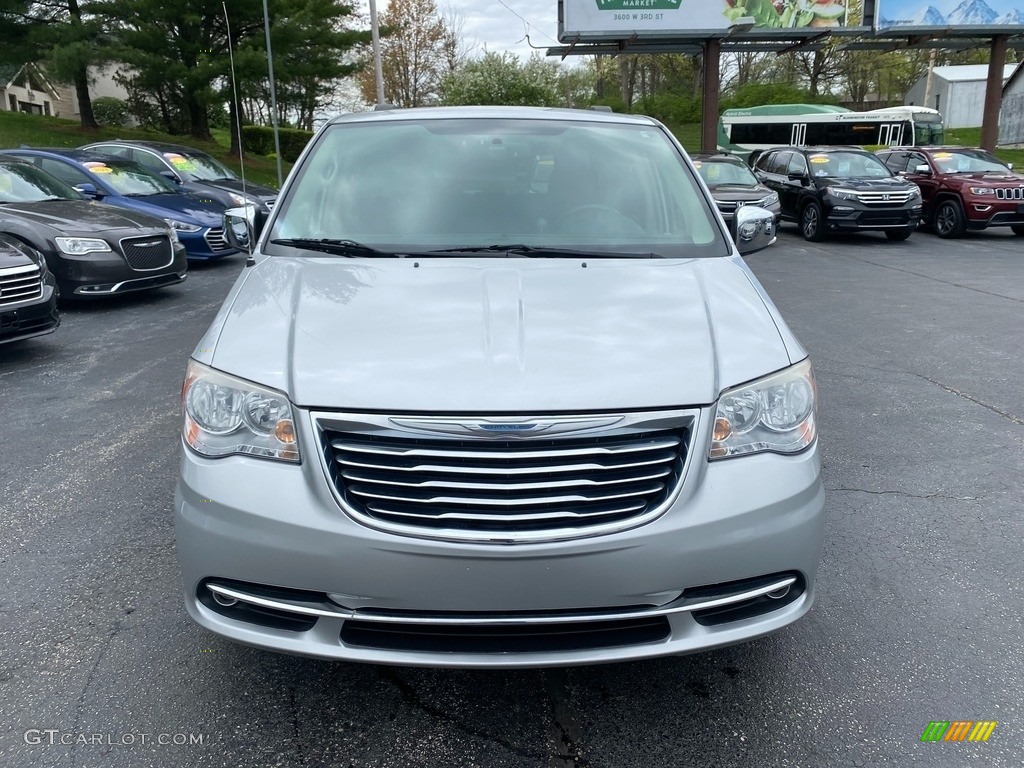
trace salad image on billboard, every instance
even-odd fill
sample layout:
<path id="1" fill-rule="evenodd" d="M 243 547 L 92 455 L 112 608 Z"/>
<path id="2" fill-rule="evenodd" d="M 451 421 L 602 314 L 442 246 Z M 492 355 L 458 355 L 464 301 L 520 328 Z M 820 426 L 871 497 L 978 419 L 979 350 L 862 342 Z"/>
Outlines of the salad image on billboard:
<path id="1" fill-rule="evenodd" d="M 933 27 L 947 28 L 952 27 L 1015 26 L 1024 25 L 1024 3 L 1019 0 L 933 0 L 926 2 L 919 0 L 876 0 L 876 28 L 881 29 L 896 27 L 908 27 L 912 28 Z"/>
<path id="2" fill-rule="evenodd" d="M 757 28 L 783 29 L 792 28 L 815 28 L 845 26 L 847 22 L 847 0 L 723 0 L 725 7 L 722 14 L 733 24 L 745 17 L 753 18 Z"/>

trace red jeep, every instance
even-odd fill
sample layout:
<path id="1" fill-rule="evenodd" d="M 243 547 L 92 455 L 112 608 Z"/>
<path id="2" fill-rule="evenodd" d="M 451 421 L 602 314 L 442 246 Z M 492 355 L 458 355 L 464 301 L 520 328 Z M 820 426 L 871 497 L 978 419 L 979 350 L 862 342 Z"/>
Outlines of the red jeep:
<path id="1" fill-rule="evenodd" d="M 1007 165 L 985 150 L 965 147 L 907 147 L 903 148 L 888 148 L 877 153 L 892 171 L 920 186 L 924 203 L 924 223 L 932 227 L 939 236 L 945 238 L 959 237 L 968 229 L 979 230 L 994 226 L 1010 226 L 1016 235 L 1024 237 L 1024 175 L 1017 174 Z"/>

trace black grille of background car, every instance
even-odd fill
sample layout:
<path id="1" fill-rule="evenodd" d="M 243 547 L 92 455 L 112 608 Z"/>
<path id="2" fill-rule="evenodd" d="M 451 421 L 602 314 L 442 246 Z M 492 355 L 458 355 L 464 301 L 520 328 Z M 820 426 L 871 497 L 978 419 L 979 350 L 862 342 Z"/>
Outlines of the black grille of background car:
<path id="1" fill-rule="evenodd" d="M 860 202 L 867 205 L 891 206 L 902 205 L 908 202 L 914 195 L 913 191 L 895 191 L 891 192 L 858 192 L 857 196 Z"/>
<path id="2" fill-rule="evenodd" d="M 690 431 L 683 430 L 568 438 L 472 439 L 412 438 L 364 433 L 323 432 L 325 453 L 335 486 L 347 504 L 363 515 L 389 524 L 434 529 L 448 529 L 511 535 L 527 532 L 578 529 L 625 521 L 653 511 L 671 495 L 681 478 Z"/>
<path id="3" fill-rule="evenodd" d="M 740 202 L 733 201 L 715 200 L 715 202 L 720 211 L 724 213 L 733 213 L 740 206 Z"/>
<path id="4" fill-rule="evenodd" d="M 32 264 L 22 266 L 0 269 L 0 306 L 12 304 L 40 297 L 42 293 L 41 271 L 38 265 Z"/>
<path id="5" fill-rule="evenodd" d="M 230 246 L 227 242 L 222 228 L 209 229 L 204 236 L 212 252 L 218 252 L 230 249 Z"/>
<path id="6" fill-rule="evenodd" d="M 121 246 L 126 260 L 131 268 L 138 271 L 144 271 L 162 268 L 171 264 L 173 260 L 173 251 L 170 239 L 166 236 L 159 235 L 147 237 L 122 239 Z"/>
<path id="7" fill-rule="evenodd" d="M 1024 188 L 1020 187 L 1015 188 L 997 188 L 995 191 L 995 198 L 1003 200 L 1024 200 Z"/>

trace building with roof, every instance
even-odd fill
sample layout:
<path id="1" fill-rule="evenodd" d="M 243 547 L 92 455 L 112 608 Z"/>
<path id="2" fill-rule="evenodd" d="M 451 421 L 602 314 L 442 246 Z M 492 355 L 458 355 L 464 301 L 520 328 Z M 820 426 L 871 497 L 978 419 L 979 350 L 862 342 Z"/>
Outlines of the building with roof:
<path id="1" fill-rule="evenodd" d="M 29 62 L 23 65 L 0 65 L 0 110 L 52 116 L 68 119 L 80 119 L 80 112 L 76 90 L 73 85 L 58 82 L 51 79 L 38 64 Z M 111 65 L 101 67 L 89 67 L 89 88 L 91 97 L 110 96 L 124 100 L 128 97 L 127 90 L 116 81 L 117 68 Z"/>
<path id="2" fill-rule="evenodd" d="M 942 112 L 944 125 L 947 129 L 981 126 L 988 75 L 988 64 L 975 65 L 941 66 L 933 67 L 929 86 L 927 72 L 907 91 L 905 99 L 907 105 L 925 106 Z M 1009 64 L 1004 67 L 1003 82 L 1009 80 L 1017 65 Z"/>
<path id="3" fill-rule="evenodd" d="M 999 146 L 1024 144 L 1024 73 L 1024 63 L 1018 65 L 1011 76 L 1005 83 L 1003 88 L 999 124 L 999 129 L 997 142 Z"/>

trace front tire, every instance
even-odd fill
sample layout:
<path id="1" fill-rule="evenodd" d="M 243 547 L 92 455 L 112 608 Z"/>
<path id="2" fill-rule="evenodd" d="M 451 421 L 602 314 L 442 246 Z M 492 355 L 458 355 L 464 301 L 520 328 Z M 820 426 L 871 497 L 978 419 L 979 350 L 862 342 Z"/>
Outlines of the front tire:
<path id="1" fill-rule="evenodd" d="M 905 241 L 910 237 L 914 230 L 913 228 L 904 228 L 906 229 L 890 230 L 886 230 L 885 235 L 891 241 Z"/>
<path id="2" fill-rule="evenodd" d="M 936 233 L 939 237 L 948 239 L 961 237 L 966 230 L 966 224 L 964 212 L 959 200 L 948 198 L 938 204 L 935 211 L 933 224 Z"/>
<path id="3" fill-rule="evenodd" d="M 1024 225 L 1011 225 L 1011 229 L 1015 235 L 1024 237 Z"/>
<path id="4" fill-rule="evenodd" d="M 820 206 L 817 202 L 810 202 L 803 209 L 801 213 L 800 224 L 801 233 L 806 240 L 812 242 L 820 242 L 824 240 L 824 225 L 822 219 L 822 210 Z"/>

